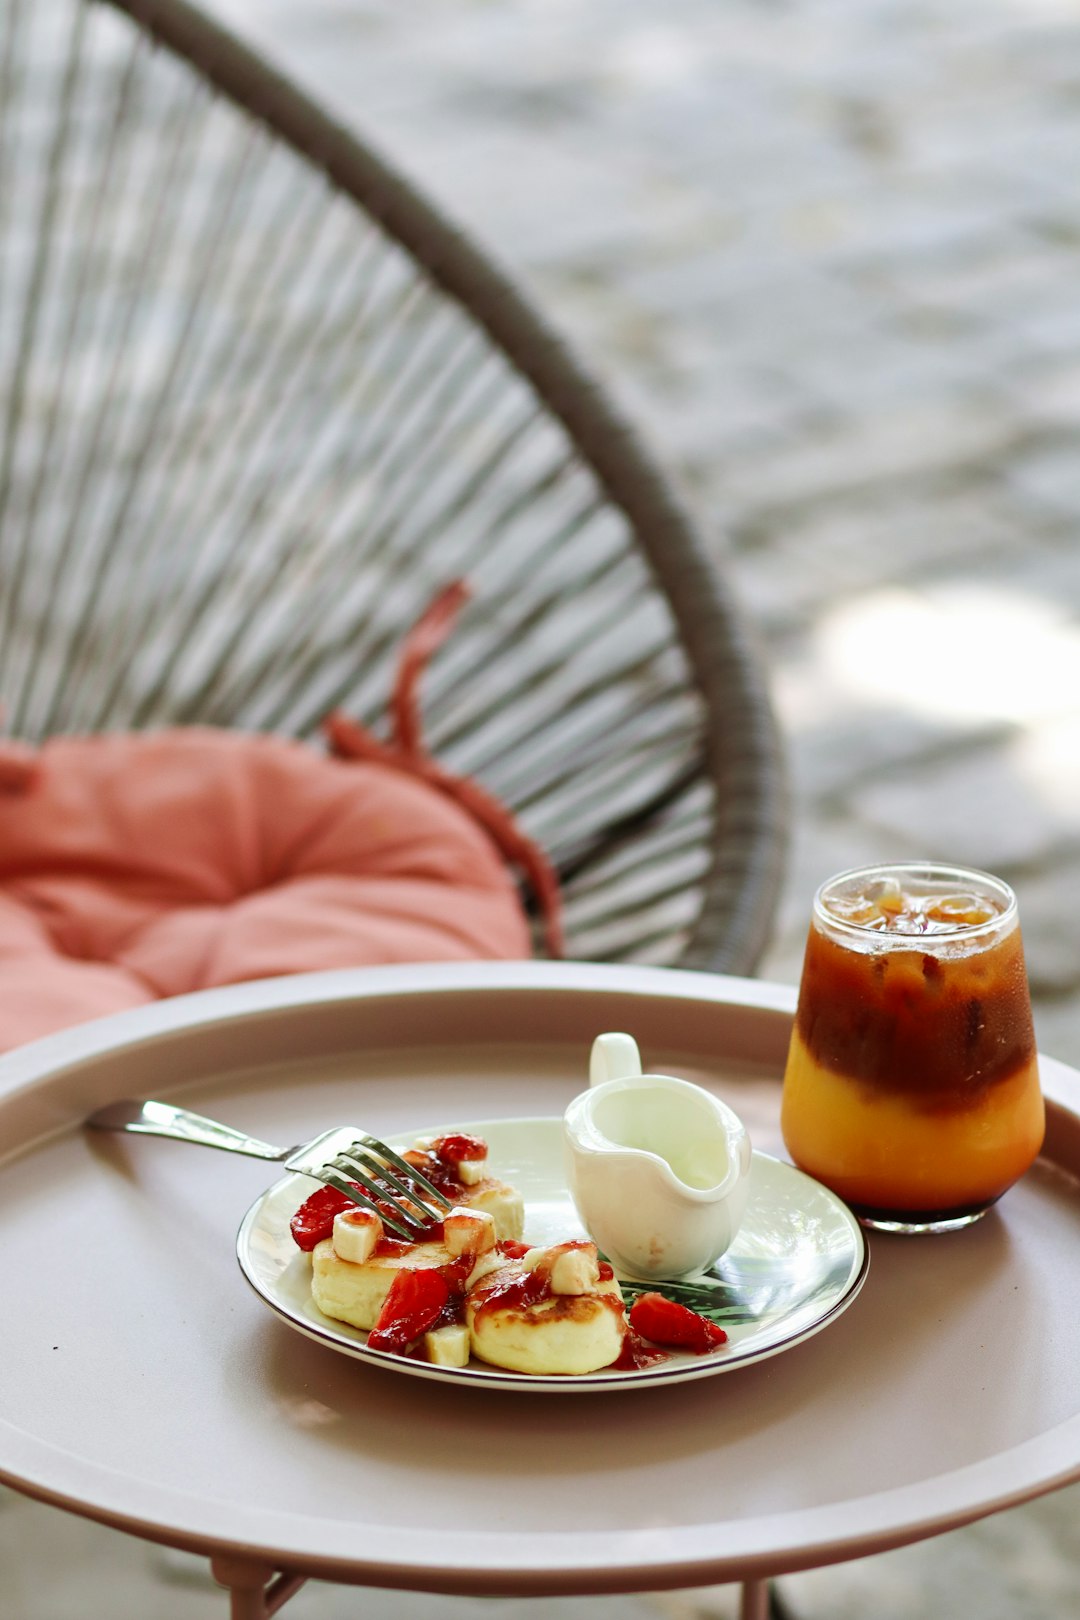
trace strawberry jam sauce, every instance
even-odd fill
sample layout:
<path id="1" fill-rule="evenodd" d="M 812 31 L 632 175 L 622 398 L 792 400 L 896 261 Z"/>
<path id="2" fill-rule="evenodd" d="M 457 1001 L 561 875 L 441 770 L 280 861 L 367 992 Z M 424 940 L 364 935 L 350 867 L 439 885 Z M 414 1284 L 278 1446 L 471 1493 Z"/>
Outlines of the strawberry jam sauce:
<path id="1" fill-rule="evenodd" d="M 430 1150 L 414 1149 L 402 1154 L 406 1162 L 455 1205 L 467 1196 L 465 1187 L 457 1177 L 456 1166 L 463 1162 L 477 1162 L 486 1159 L 488 1150 L 484 1139 L 463 1133 L 452 1133 L 437 1139 Z M 310 1196 L 291 1219 L 290 1228 L 297 1246 L 308 1253 L 322 1240 L 331 1236 L 335 1216 L 352 1202 L 336 1188 L 323 1186 Z M 416 1241 L 440 1241 L 443 1234 L 441 1223 L 420 1224 L 408 1223 Z M 425 1191 L 418 1181 L 407 1182 L 420 1198 Z M 394 1216 L 394 1211 L 383 1206 L 382 1212 Z"/>
<path id="2" fill-rule="evenodd" d="M 475 1319 L 497 1310 L 513 1309 L 524 1311 L 553 1299 L 574 1299 L 582 1296 L 554 1294 L 551 1285 L 552 1263 L 550 1258 L 528 1271 L 509 1265 L 481 1280 L 471 1292 Z M 528 1250 L 527 1244 L 503 1243 L 497 1247 L 509 1260 L 520 1259 Z M 608 1309 L 621 1317 L 623 1308 L 619 1294 L 596 1295 Z M 558 1245 L 558 1252 L 579 1249 L 593 1249 L 591 1242 L 583 1239 Z M 610 1281 L 615 1274 L 608 1262 L 599 1262 L 599 1281 Z M 514 1255 L 506 1254 L 511 1249 L 521 1251 Z"/>

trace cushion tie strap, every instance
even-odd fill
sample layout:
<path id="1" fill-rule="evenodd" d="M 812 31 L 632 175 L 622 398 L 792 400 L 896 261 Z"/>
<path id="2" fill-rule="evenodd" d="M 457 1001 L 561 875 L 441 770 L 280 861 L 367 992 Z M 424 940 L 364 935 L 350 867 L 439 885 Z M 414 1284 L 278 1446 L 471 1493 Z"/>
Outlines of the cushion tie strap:
<path id="1" fill-rule="evenodd" d="M 24 792 L 29 788 L 38 772 L 39 764 L 37 751 L 32 745 L 14 739 L 0 739 L 0 794 L 16 794 Z"/>
<path id="2" fill-rule="evenodd" d="M 440 765 L 423 747 L 418 695 L 419 682 L 432 655 L 446 639 L 469 592 L 464 581 L 455 581 L 440 592 L 403 640 L 390 708 L 392 737 L 386 743 L 338 709 L 327 716 L 322 725 L 333 752 L 338 757 L 368 761 L 394 767 L 422 779 L 459 803 L 486 832 L 509 863 L 521 870 L 535 895 L 544 920 L 544 939 L 549 956 L 559 959 L 564 952 L 559 882 L 553 866 L 539 845 L 525 835 L 509 809 L 471 778 L 455 776 Z"/>

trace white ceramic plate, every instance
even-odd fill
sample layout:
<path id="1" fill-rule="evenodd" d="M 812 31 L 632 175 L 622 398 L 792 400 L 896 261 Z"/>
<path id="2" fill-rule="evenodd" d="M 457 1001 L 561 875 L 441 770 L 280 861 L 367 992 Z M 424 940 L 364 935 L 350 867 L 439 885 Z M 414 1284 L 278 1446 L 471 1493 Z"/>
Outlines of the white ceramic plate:
<path id="1" fill-rule="evenodd" d="M 728 1343 L 705 1355 L 672 1354 L 671 1359 L 637 1371 L 604 1370 L 577 1376 L 529 1376 L 493 1368 L 474 1360 L 464 1370 L 441 1367 L 367 1347 L 367 1334 L 325 1317 L 310 1299 L 310 1259 L 296 1248 L 289 1230 L 290 1217 L 318 1183 L 294 1174 L 273 1185 L 249 1210 L 238 1233 L 237 1254 L 242 1272 L 265 1303 L 296 1330 L 335 1350 L 412 1376 L 520 1392 L 598 1392 L 680 1382 L 730 1371 L 776 1354 L 821 1331 L 853 1301 L 866 1276 L 868 1255 L 861 1230 L 847 1207 L 823 1186 L 790 1165 L 755 1151 L 747 1210 L 735 1244 L 707 1275 L 692 1284 L 708 1290 L 710 1305 L 728 1333 Z M 408 1148 L 416 1136 L 463 1130 L 487 1139 L 491 1173 L 519 1188 L 526 1202 L 525 1234 L 530 1243 L 547 1244 L 582 1235 L 582 1227 L 564 1183 L 560 1119 L 542 1118 L 435 1127 L 389 1140 L 396 1149 Z"/>

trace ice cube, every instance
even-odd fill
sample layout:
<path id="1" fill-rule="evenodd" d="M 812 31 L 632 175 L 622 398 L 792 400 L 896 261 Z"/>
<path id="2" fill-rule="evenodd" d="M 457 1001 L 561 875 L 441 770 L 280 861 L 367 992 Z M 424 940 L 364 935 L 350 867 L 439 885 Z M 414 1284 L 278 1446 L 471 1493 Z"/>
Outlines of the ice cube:
<path id="1" fill-rule="evenodd" d="M 908 903 L 898 880 L 894 877 L 876 879 L 867 885 L 865 896 L 867 900 L 873 904 L 880 913 L 887 915 L 896 915 L 908 908 Z"/>
<path id="2" fill-rule="evenodd" d="M 992 921 L 997 913 L 990 903 L 972 894 L 958 893 L 937 898 L 927 909 L 927 915 L 932 921 L 946 924 L 952 927 L 971 927 L 980 926 Z"/>

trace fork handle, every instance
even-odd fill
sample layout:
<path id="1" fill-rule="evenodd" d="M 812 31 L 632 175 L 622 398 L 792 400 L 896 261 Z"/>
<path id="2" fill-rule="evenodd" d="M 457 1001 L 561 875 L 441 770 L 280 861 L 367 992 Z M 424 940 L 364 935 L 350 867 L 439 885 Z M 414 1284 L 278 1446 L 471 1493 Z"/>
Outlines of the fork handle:
<path id="1" fill-rule="evenodd" d="M 92 1128 L 161 1136 L 236 1153 L 263 1160 L 283 1161 L 292 1150 L 279 1148 L 204 1116 L 160 1101 L 124 1099 L 101 1108 L 87 1118 L 86 1125 Z"/>

